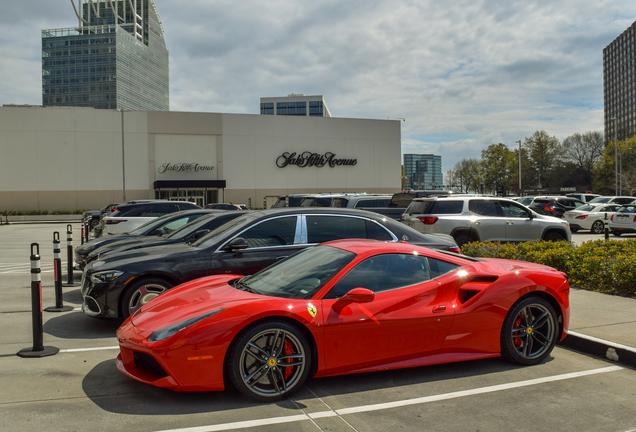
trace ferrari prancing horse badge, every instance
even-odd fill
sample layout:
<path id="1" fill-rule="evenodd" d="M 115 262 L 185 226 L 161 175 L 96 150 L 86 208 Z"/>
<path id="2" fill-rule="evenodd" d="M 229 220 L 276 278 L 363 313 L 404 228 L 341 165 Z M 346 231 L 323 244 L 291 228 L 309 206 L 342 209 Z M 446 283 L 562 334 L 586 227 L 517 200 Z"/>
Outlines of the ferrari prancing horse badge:
<path id="1" fill-rule="evenodd" d="M 307 309 L 309 313 L 312 317 L 316 317 L 317 313 L 317 311 L 316 307 L 310 304 L 307 307 Z"/>

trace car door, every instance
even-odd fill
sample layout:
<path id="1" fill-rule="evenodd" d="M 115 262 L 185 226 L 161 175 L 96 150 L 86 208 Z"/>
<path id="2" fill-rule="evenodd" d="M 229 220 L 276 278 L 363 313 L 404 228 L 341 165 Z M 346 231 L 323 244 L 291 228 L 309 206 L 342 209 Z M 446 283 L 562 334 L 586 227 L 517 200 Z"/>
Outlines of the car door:
<path id="1" fill-rule="evenodd" d="M 282 259 L 305 247 L 300 244 L 300 217 L 296 215 L 272 217 L 258 222 L 227 240 L 212 256 L 210 270 L 210 274 L 233 273 L 247 275 L 255 273 L 272 264 L 277 260 Z M 239 237 L 244 239 L 249 246 L 245 249 L 232 251 L 224 249 L 227 244 L 234 239 Z"/>
<path id="2" fill-rule="evenodd" d="M 471 213 L 470 220 L 470 225 L 478 233 L 480 241 L 504 241 L 506 237 L 505 219 L 501 217 L 500 210 L 497 200 L 469 200 L 469 209 Z"/>
<path id="3" fill-rule="evenodd" d="M 431 280 L 431 269 L 425 256 L 410 254 L 389 254 L 374 255 L 359 263 L 338 281 L 321 301 L 324 324 L 324 349 L 326 366 L 329 373 L 370 368 L 378 364 L 405 362 L 440 348 L 453 321 L 454 311 L 443 288 L 437 280 Z M 368 302 L 343 304 L 339 299 L 352 288 L 366 288 L 374 292 L 374 299 Z"/>
<path id="4" fill-rule="evenodd" d="M 499 200 L 505 222 L 506 241 L 524 241 L 537 239 L 541 237 L 542 233 L 541 223 L 536 219 L 531 217 L 531 212 L 521 205 L 513 201 Z"/>

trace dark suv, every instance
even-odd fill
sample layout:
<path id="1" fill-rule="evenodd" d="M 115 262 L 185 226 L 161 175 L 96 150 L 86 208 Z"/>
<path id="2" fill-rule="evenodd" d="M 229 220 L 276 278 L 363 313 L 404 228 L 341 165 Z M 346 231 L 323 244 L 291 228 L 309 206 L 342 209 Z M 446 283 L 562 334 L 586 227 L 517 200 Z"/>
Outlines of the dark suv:
<path id="1" fill-rule="evenodd" d="M 564 212 L 575 209 L 585 204 L 581 201 L 574 198 L 563 196 L 544 196 L 542 197 L 536 197 L 530 205 L 529 208 L 538 213 L 543 215 L 556 217 L 559 218 L 563 218 Z"/>

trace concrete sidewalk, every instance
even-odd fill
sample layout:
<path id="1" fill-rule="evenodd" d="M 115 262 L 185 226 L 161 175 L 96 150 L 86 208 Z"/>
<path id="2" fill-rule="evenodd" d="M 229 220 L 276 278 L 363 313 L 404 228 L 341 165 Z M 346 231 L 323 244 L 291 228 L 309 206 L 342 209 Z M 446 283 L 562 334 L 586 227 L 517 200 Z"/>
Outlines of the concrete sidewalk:
<path id="1" fill-rule="evenodd" d="M 632 367 L 636 367 L 636 299 L 620 297 L 573 288 L 570 293 L 570 306 L 571 316 L 568 336 L 559 345 L 592 355 L 605 358 Z"/>

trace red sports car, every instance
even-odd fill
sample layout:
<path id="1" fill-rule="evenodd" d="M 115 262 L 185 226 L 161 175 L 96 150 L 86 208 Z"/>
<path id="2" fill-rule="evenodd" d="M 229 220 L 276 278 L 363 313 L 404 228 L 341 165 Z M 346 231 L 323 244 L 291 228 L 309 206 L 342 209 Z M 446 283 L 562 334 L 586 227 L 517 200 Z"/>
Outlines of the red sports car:
<path id="1" fill-rule="evenodd" d="M 222 390 L 230 383 L 244 394 L 262 401 L 272 401 L 284 398 L 300 388 L 308 376 L 320 377 L 503 356 L 507 360 L 526 365 L 539 363 L 550 354 L 556 342 L 566 336 L 569 319 L 569 285 L 565 274 L 546 266 L 526 262 L 496 259 L 477 259 L 401 243 L 389 243 L 365 240 L 341 240 L 323 244 L 300 252 L 251 276 L 224 275 L 197 279 L 163 293 L 125 321 L 117 332 L 121 352 L 117 359 L 118 369 L 130 377 L 148 384 L 180 391 Z"/>

